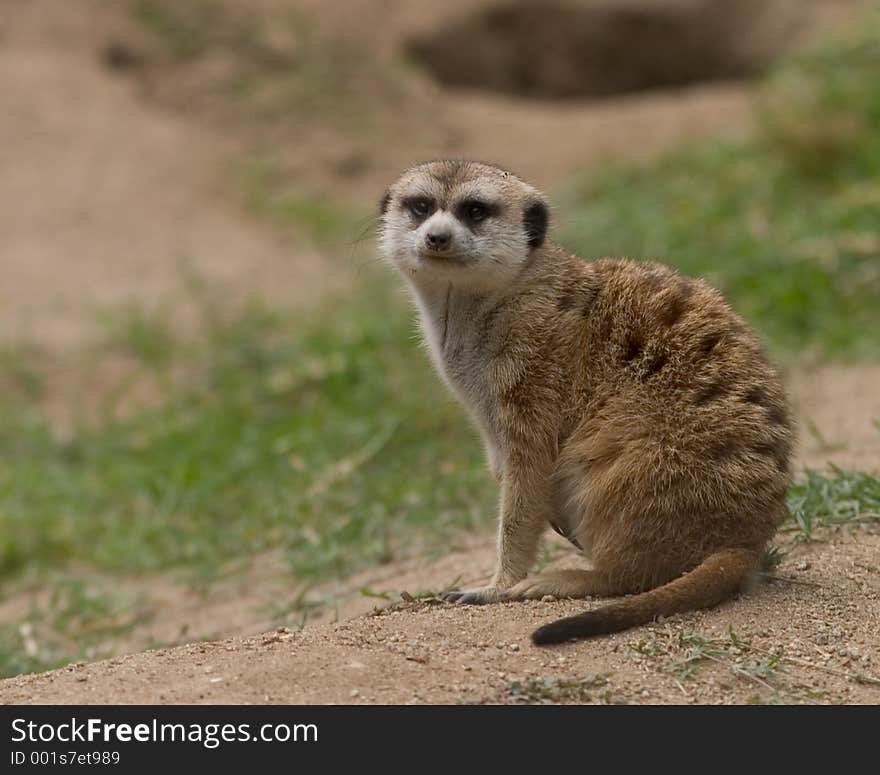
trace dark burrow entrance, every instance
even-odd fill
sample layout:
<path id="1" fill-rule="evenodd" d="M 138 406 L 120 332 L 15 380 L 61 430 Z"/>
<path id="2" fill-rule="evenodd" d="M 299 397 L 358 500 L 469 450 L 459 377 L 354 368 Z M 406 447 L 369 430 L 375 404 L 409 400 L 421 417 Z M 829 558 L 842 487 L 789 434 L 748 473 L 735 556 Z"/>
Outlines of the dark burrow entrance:
<path id="1" fill-rule="evenodd" d="M 745 78 L 761 72 L 780 54 L 792 28 L 790 14 L 780 13 L 781 3 L 768 0 L 517 0 L 483 7 L 445 27 L 408 42 L 409 53 L 440 82 L 448 86 L 477 88 L 531 98 L 557 99 L 605 96 L 710 81 Z"/>

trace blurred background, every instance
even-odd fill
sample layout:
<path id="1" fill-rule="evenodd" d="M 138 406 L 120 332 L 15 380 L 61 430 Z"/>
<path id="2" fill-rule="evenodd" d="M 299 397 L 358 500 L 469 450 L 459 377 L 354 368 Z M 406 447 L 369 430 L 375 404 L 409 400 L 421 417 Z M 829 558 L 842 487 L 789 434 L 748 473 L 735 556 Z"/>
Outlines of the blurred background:
<path id="1" fill-rule="evenodd" d="M 473 434 L 416 345 L 412 313 L 396 279 L 376 258 L 376 203 L 403 167 L 429 157 L 477 157 L 509 167 L 547 192 L 554 204 L 554 238 L 584 258 L 611 254 L 660 259 L 714 282 L 761 333 L 789 379 L 801 422 L 798 483 L 792 493 L 793 530 L 808 539 L 815 525 L 880 510 L 880 80 L 880 16 L 875 3 L 853 0 L 452 0 L 444 3 L 393 0 L 0 0 L 0 673 L 10 675 L 152 647 L 326 621 L 364 611 L 396 590 L 455 581 L 424 570 L 451 547 L 490 546 L 496 495 Z"/>

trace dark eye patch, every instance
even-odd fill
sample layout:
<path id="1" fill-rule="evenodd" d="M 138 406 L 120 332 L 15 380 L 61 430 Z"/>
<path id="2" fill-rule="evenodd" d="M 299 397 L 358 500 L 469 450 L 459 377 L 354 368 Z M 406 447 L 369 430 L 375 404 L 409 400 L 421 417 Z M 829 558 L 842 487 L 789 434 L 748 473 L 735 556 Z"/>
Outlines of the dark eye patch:
<path id="1" fill-rule="evenodd" d="M 418 220 L 423 220 L 437 208 L 433 198 L 422 196 L 405 197 L 402 202 L 402 206 L 409 211 L 412 216 Z"/>
<path id="2" fill-rule="evenodd" d="M 469 225 L 475 225 L 491 217 L 497 216 L 500 212 L 500 207 L 498 204 L 486 202 L 478 199 L 466 199 L 459 203 L 456 208 L 456 216 L 463 222 Z"/>

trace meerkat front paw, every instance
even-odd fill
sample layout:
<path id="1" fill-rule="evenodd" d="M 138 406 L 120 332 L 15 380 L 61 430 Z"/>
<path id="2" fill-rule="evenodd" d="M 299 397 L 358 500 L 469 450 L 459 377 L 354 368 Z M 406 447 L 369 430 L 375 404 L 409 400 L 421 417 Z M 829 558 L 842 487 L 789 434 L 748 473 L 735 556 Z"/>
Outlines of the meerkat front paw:
<path id="1" fill-rule="evenodd" d="M 455 589 L 444 592 L 442 596 L 445 601 L 458 604 L 485 604 L 489 603 L 502 602 L 508 599 L 507 592 L 494 586 L 488 586 L 469 590 L 461 590 Z"/>

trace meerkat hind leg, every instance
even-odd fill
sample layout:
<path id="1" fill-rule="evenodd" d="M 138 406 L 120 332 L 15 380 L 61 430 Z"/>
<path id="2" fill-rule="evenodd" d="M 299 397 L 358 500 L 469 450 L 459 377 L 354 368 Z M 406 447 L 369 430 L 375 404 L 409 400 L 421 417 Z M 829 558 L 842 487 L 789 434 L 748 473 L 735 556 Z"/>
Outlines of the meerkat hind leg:
<path id="1" fill-rule="evenodd" d="M 507 591 L 510 599 L 538 599 L 547 595 L 559 598 L 582 598 L 592 596 L 605 597 L 626 594 L 633 591 L 613 582 L 609 575 L 599 570 L 577 569 L 566 569 L 546 572 L 526 578 Z"/>

